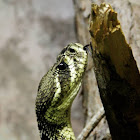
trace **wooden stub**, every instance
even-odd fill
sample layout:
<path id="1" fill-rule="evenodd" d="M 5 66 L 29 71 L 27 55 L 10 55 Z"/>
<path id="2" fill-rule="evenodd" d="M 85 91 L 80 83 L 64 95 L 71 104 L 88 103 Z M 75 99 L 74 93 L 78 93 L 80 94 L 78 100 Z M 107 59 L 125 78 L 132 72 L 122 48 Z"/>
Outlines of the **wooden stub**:
<path id="1" fill-rule="evenodd" d="M 106 115 L 109 125 L 111 134 L 113 139 L 118 140 L 132 139 L 133 140 L 140 139 L 140 74 L 134 57 L 133 56 L 132 51 L 125 39 L 125 37 L 121 29 L 120 23 L 117 18 L 117 13 L 113 10 L 111 6 L 106 4 L 102 4 L 99 6 L 92 3 L 92 8 L 91 12 L 89 32 L 90 32 L 93 49 L 93 54 L 94 68 L 99 89 L 101 98 L 104 106 Z"/>

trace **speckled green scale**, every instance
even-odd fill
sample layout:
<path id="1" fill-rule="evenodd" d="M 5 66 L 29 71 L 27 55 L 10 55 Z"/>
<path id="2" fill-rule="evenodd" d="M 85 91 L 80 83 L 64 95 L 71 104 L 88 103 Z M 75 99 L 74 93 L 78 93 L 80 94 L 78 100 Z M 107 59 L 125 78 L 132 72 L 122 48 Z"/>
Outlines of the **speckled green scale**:
<path id="1" fill-rule="evenodd" d="M 86 68 L 87 62 L 87 53 L 83 45 L 82 45 L 78 43 L 71 43 L 63 49 L 59 55 L 58 55 L 56 63 L 50 69 L 40 82 L 36 99 L 36 112 L 38 124 L 38 126 L 40 133 L 41 140 L 75 140 L 75 137 L 71 126 L 70 117 L 70 113 L 71 105 L 77 94 L 80 88 L 84 73 Z"/>

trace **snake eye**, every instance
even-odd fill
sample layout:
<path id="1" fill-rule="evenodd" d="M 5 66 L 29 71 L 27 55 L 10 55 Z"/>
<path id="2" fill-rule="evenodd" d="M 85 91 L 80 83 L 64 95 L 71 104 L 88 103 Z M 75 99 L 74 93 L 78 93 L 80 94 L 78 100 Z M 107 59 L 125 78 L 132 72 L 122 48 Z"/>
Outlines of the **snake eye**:
<path id="1" fill-rule="evenodd" d="M 70 48 L 69 47 L 69 51 L 72 53 L 76 52 L 75 51 L 74 49 Z"/>
<path id="2" fill-rule="evenodd" d="M 59 70 L 65 70 L 68 66 L 63 60 L 57 67 Z"/>

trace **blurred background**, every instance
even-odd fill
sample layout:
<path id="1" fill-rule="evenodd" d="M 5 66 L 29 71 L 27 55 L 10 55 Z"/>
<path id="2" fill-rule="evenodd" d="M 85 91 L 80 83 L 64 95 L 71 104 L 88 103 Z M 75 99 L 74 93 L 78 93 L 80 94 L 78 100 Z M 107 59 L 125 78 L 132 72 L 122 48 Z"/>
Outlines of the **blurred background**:
<path id="1" fill-rule="evenodd" d="M 78 39 L 83 41 L 84 46 L 89 35 L 89 34 L 85 20 L 88 20 L 88 16 L 90 12 L 90 1 L 87 0 L 12 0 L 0 0 L 0 140 L 40 140 L 35 113 L 35 100 L 39 82 L 42 77 L 54 63 L 57 55 L 63 48 L 63 47 L 72 42 L 77 42 L 75 33 L 73 1 L 75 2 L 75 6 L 77 17 L 77 23 L 79 22 L 78 26 L 82 29 Z M 110 3 L 117 13 L 128 44 L 132 47 L 133 54 L 140 69 L 140 66 L 140 20 L 140 16 L 139 12 L 140 2 L 139 0 L 90 0 L 93 2 L 98 4 L 103 2 Z M 72 125 L 76 136 L 80 133 L 85 122 L 86 124 L 92 116 L 96 113 L 101 103 L 97 98 L 100 99 L 98 92 L 96 80 L 94 76 L 94 70 L 87 72 L 84 81 L 86 81 L 84 89 L 87 91 L 83 95 L 84 99 L 83 104 L 85 105 L 83 110 L 82 107 L 82 96 L 78 95 L 74 101 L 72 108 Z M 86 117 L 84 118 L 84 112 Z"/>
<path id="2" fill-rule="evenodd" d="M 56 59 L 57 54 L 61 51 L 64 46 L 71 42 L 76 42 L 74 28 L 74 12 L 72 0 L 60 0 L 62 1 L 54 0 L 0 0 L 0 67 L 0 140 L 40 140 L 38 131 L 35 113 L 35 99 L 37 94 L 37 90 L 39 82 L 42 77 L 48 70 L 52 66 Z M 72 111 L 72 119 L 74 130 L 76 135 L 81 131 L 82 127 L 82 111 L 81 98 L 79 95 L 74 103 Z"/>

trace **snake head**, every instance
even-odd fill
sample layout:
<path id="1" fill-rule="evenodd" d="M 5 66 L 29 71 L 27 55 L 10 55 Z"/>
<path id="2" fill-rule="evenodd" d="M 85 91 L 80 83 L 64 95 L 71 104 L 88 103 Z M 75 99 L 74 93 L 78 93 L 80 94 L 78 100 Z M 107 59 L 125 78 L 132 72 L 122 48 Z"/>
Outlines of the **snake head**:
<path id="1" fill-rule="evenodd" d="M 86 68 L 87 64 L 87 57 L 88 59 L 87 50 L 87 45 L 86 47 L 78 43 L 72 43 L 68 45 L 61 51 L 57 58 L 57 62 L 54 67 L 54 70 L 57 74 L 57 76 L 56 76 L 58 80 L 57 80 L 60 84 L 58 87 L 58 89 L 60 93 L 61 98 L 60 99 L 58 105 L 63 104 L 66 102 L 68 103 L 71 102 L 71 104 L 74 98 L 77 94 L 81 84 Z M 56 93 L 55 95 L 57 95 Z M 69 102 L 68 101 L 69 99 Z"/>
<path id="2" fill-rule="evenodd" d="M 57 57 L 57 61 L 44 77 L 42 79 L 39 85 L 38 92 L 36 100 L 36 109 L 37 117 L 41 119 L 42 114 L 49 122 L 55 121 L 61 123 L 62 117 L 61 119 L 62 115 L 63 117 L 67 116 L 67 110 L 69 110 L 73 101 L 79 90 L 81 85 L 84 74 L 86 69 L 88 56 L 86 48 L 87 48 L 87 46 L 85 47 L 82 45 L 78 43 L 72 43 L 64 47 L 64 48 Z M 60 116 L 60 120 L 59 119 Z"/>

